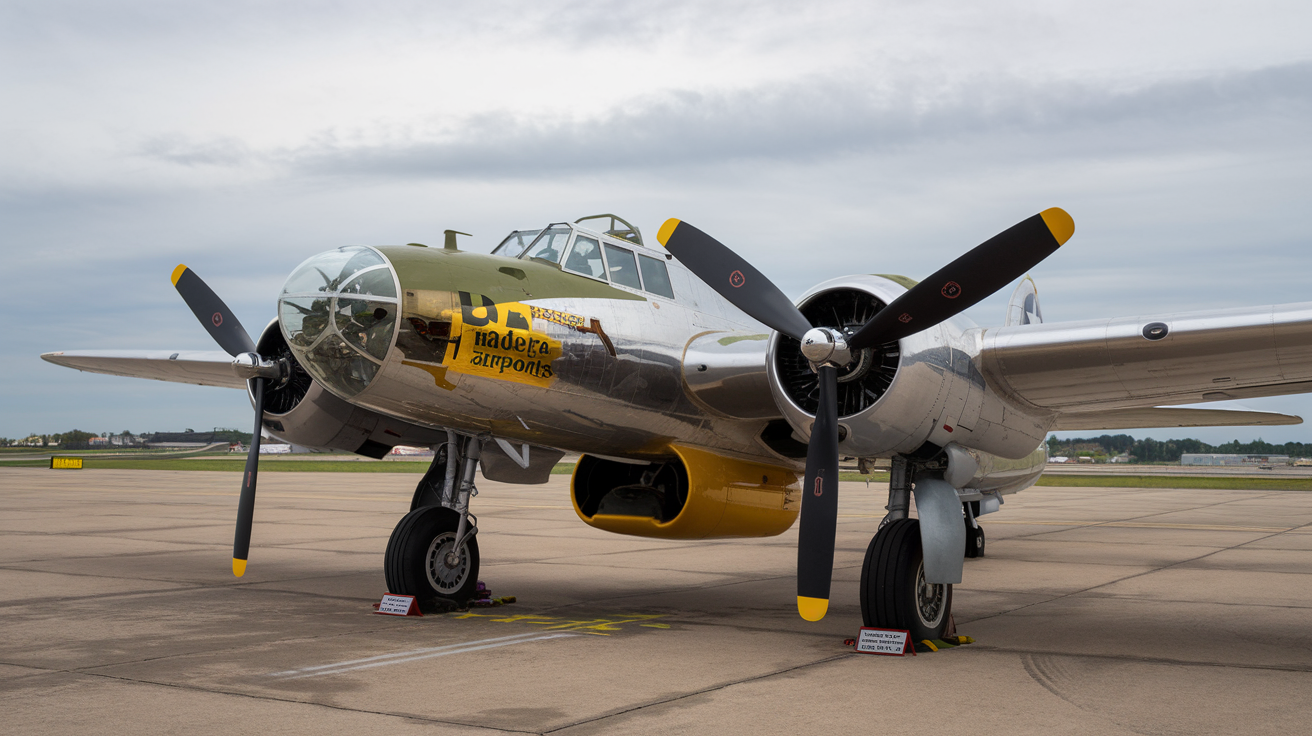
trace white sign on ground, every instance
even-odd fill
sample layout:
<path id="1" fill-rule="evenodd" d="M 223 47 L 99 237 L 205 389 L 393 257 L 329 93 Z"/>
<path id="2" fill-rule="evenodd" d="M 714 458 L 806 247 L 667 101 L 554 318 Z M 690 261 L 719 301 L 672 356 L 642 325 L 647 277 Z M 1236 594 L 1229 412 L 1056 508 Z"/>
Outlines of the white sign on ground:
<path id="1" fill-rule="evenodd" d="M 855 652 L 896 656 L 904 656 L 908 652 L 915 656 L 914 647 L 909 640 L 909 630 L 893 630 L 862 627 L 855 645 Z"/>
<path id="2" fill-rule="evenodd" d="M 377 613 L 382 614 L 403 616 L 412 615 L 422 615 L 419 611 L 414 596 L 385 594 L 378 606 Z"/>

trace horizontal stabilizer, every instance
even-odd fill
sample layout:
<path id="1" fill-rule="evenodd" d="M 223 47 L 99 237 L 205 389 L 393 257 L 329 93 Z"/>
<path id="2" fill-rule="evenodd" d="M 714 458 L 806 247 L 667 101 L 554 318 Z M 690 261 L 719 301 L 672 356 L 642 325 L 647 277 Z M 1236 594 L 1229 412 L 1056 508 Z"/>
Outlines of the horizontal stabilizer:
<path id="1" fill-rule="evenodd" d="M 1297 416 L 1268 412 L 1237 410 L 1161 407 L 1157 408 L 1137 408 L 1107 411 L 1070 413 L 1060 415 L 1052 431 L 1083 430 L 1104 430 L 1168 427 L 1247 426 L 1268 426 L 1302 424 L 1303 419 Z"/>
<path id="2" fill-rule="evenodd" d="M 183 383 L 231 388 L 246 388 L 246 381 L 234 374 L 232 367 L 232 357 L 222 351 L 102 350 L 47 352 L 40 357 L 51 363 L 89 372 Z"/>

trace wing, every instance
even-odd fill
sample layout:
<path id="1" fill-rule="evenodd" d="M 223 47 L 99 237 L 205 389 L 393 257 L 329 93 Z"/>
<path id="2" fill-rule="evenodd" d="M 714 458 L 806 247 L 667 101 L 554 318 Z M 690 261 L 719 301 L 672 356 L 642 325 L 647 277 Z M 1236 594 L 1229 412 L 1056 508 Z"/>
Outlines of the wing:
<path id="1" fill-rule="evenodd" d="M 1059 414 L 1051 431 L 1078 430 L 1107 430 L 1162 427 L 1262 426 L 1301 424 L 1303 420 L 1296 416 L 1270 412 L 1169 407 L 1165 408 L 1144 408 Z"/>
<path id="2" fill-rule="evenodd" d="M 246 381 L 233 373 L 231 356 L 221 351 L 143 351 L 86 350 L 45 353 L 41 357 L 46 361 L 83 371 L 106 374 L 229 388 L 246 388 Z"/>
<path id="3" fill-rule="evenodd" d="M 1286 305 L 1083 322 L 1018 325 L 986 330 L 982 336 L 980 362 L 982 373 L 996 391 L 1024 405 L 1061 414 L 1140 408 L 1312 392 L 1312 302 Z"/>

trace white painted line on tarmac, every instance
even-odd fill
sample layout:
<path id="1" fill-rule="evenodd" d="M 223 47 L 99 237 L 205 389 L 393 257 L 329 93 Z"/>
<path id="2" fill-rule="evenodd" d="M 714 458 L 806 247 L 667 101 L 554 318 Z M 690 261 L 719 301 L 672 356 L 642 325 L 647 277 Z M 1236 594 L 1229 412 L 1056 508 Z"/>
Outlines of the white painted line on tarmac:
<path id="1" fill-rule="evenodd" d="M 272 673 L 268 676 L 286 679 L 297 679 L 334 674 L 437 657 L 483 650 L 523 643 L 580 636 L 572 633 L 550 633 L 531 632 L 523 634 L 465 642 L 437 647 L 417 649 L 365 658 Z"/>

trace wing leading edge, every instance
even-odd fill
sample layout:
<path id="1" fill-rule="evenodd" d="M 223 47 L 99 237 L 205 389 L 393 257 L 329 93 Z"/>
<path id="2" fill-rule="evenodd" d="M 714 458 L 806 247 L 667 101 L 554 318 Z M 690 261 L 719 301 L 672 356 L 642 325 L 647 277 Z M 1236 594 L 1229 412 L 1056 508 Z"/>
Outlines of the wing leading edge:
<path id="1" fill-rule="evenodd" d="M 88 372 L 228 388 L 246 388 L 246 381 L 233 373 L 231 356 L 221 351 L 156 351 L 82 350 L 45 353 L 41 357 L 48 362 Z"/>

